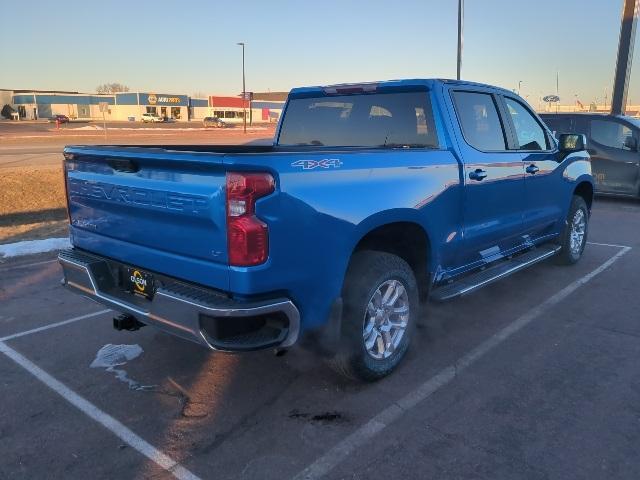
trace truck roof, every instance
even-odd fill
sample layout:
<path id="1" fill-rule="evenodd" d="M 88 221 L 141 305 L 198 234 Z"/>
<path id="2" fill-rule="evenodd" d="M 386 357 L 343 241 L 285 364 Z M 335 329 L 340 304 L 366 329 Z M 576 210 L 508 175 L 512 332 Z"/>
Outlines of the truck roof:
<path id="1" fill-rule="evenodd" d="M 346 83 L 321 86 L 298 87 L 291 90 L 290 94 L 298 95 L 308 93 L 318 93 L 336 90 L 347 90 L 351 89 L 362 88 L 364 92 L 373 90 L 378 87 L 395 87 L 424 86 L 430 89 L 435 85 L 439 83 L 467 87 L 478 87 L 492 89 L 498 92 L 513 94 L 510 90 L 495 86 L 481 83 L 461 80 L 431 78 L 433 79 L 402 79 L 355 83 Z"/>

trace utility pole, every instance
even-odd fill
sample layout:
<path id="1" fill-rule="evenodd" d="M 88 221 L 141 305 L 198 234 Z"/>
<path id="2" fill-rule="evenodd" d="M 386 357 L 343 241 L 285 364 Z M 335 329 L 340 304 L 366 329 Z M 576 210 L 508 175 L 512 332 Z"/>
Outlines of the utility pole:
<path id="1" fill-rule="evenodd" d="M 557 69 L 556 74 L 556 96 L 558 99 L 555 103 L 556 107 L 556 113 L 558 113 L 559 104 L 559 72 Z"/>
<path id="2" fill-rule="evenodd" d="M 464 0 L 458 0 L 458 33 L 457 56 L 457 80 L 461 80 L 462 49 L 463 51 L 463 30 L 464 8 Z"/>
<path id="3" fill-rule="evenodd" d="M 628 87 L 631 69 L 633 54 L 633 49 L 635 41 L 636 27 L 640 9 L 640 0 L 624 0 L 618 52 L 611 103 L 611 115 L 623 115 L 626 108 Z"/>
<path id="4" fill-rule="evenodd" d="M 243 118 L 243 130 L 246 135 L 246 96 L 245 73 L 245 42 L 240 42 L 236 44 L 242 47 L 242 85 L 243 83 L 242 92 Z"/>

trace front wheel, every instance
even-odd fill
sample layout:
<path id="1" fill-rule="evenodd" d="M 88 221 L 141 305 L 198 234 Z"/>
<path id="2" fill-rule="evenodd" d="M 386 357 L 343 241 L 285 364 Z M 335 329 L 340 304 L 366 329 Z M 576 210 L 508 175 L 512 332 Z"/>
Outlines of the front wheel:
<path id="1" fill-rule="evenodd" d="M 329 361 L 329 365 L 340 374 L 352 379 L 370 381 L 379 379 L 391 373 L 401 361 L 407 351 L 415 325 L 419 307 L 417 283 L 411 267 L 400 257 L 388 253 L 375 251 L 362 251 L 354 254 L 347 272 L 343 294 L 344 301 L 342 331 L 342 343 L 339 352 Z"/>
<path id="2" fill-rule="evenodd" d="M 587 239 L 589 217 L 589 213 L 585 200 L 580 196 L 574 195 L 571 204 L 563 232 L 560 238 L 560 242 L 561 250 L 557 257 L 557 263 L 564 265 L 569 265 L 577 263 L 580 259 L 583 253 Z"/>

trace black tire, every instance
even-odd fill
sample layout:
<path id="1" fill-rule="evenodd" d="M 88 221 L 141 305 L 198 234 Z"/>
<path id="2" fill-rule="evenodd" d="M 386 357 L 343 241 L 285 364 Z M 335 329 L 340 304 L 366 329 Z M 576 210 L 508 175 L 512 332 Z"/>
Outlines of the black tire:
<path id="1" fill-rule="evenodd" d="M 418 288 L 414 274 L 410 266 L 398 256 L 383 252 L 373 251 L 360 251 L 353 255 L 346 275 L 343 294 L 342 336 L 339 350 L 328 362 L 330 367 L 339 373 L 351 379 L 363 381 L 375 381 L 391 373 L 398 365 L 406 353 L 415 327 L 419 304 Z M 370 302 L 378 290 L 393 285 L 395 289 L 393 295 L 402 292 L 401 285 L 406 293 L 397 299 L 405 304 L 400 309 L 408 308 L 407 316 L 401 321 L 407 326 L 398 338 L 398 343 L 387 358 L 375 358 L 367 349 L 364 338 L 365 316 Z M 391 314 L 396 322 L 401 318 L 401 314 Z M 374 339 L 374 347 L 379 350 L 380 345 Z M 376 332 L 370 331 L 382 339 L 380 331 Z"/>
<path id="2" fill-rule="evenodd" d="M 589 212 L 585 201 L 581 196 L 573 195 L 569 211 L 565 223 L 564 228 L 559 240 L 561 248 L 560 252 L 556 256 L 556 263 L 562 265 L 571 265 L 577 263 L 582 256 L 586 244 L 588 231 L 589 217 Z M 576 226 L 575 224 L 576 216 L 581 216 L 584 220 L 584 226 L 582 238 L 580 244 L 574 243 L 574 248 L 572 248 L 572 233 L 576 232 Z"/>

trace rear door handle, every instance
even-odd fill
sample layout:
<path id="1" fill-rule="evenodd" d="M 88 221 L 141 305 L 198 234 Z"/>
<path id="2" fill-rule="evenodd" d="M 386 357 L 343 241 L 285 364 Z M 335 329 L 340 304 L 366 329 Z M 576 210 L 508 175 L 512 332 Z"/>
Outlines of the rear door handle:
<path id="1" fill-rule="evenodd" d="M 530 174 L 534 174 L 538 172 L 539 170 L 539 166 L 538 168 L 535 164 L 531 164 L 526 168 L 526 172 Z"/>
<path id="2" fill-rule="evenodd" d="M 469 178 L 473 180 L 480 181 L 487 177 L 487 172 L 481 169 L 477 169 L 469 173 Z"/>

